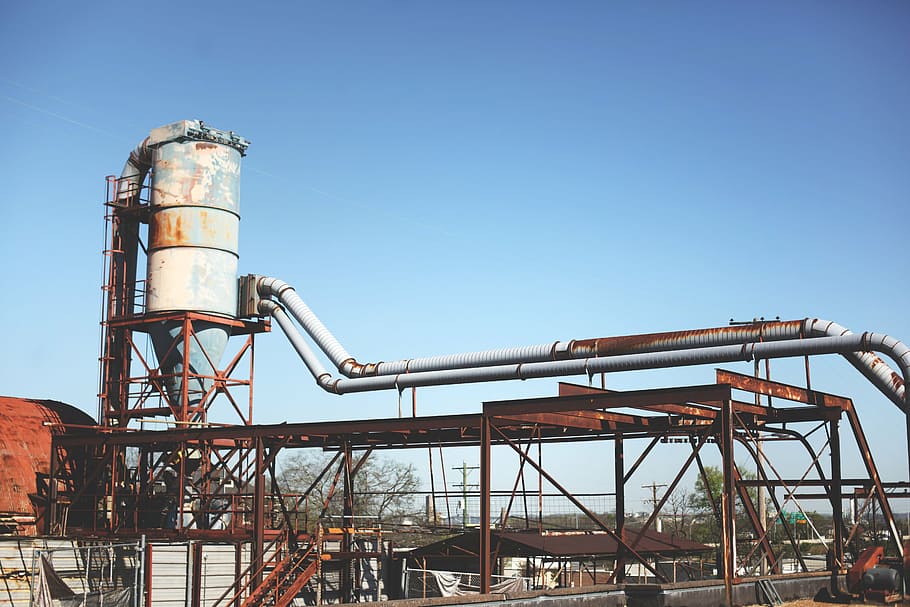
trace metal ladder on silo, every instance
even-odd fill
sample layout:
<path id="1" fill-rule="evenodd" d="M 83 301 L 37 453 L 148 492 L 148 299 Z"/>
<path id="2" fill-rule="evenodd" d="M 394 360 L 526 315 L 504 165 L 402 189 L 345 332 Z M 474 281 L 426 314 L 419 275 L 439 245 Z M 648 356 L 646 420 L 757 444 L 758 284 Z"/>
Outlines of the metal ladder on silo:
<path id="1" fill-rule="evenodd" d="M 765 599 L 762 603 L 774 606 L 782 605 L 783 601 L 770 579 L 766 578 L 758 579 L 757 586 L 760 591 L 759 595 L 763 594 Z M 761 600 L 761 595 L 757 598 Z"/>

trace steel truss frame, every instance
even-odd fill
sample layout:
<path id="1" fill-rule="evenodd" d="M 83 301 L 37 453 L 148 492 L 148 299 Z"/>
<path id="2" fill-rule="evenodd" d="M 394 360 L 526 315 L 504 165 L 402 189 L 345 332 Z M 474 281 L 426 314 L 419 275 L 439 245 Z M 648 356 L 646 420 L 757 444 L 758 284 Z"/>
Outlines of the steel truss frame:
<path id="1" fill-rule="evenodd" d="M 304 541 L 303 535 L 291 533 L 291 520 L 275 479 L 275 459 L 281 450 L 308 447 L 337 452 L 320 477 L 335 469 L 333 486 L 342 483 L 345 535 L 353 533 L 352 479 L 367 456 L 375 449 L 435 448 L 442 446 L 476 446 L 480 452 L 481 529 L 479 559 L 481 590 L 487 592 L 497 555 L 492 549 L 490 499 L 493 476 L 490 453 L 493 446 L 513 451 L 519 459 L 519 476 L 531 469 L 553 486 L 621 547 L 611 579 L 622 582 L 625 563 L 638 561 L 659 580 L 663 579 L 637 547 L 687 470 L 694 464 L 706 481 L 702 452 L 712 441 L 720 451 L 724 481 L 722 495 L 709 495 L 721 530 L 721 570 L 729 599 L 743 567 L 757 554 L 770 564 L 772 571 L 780 571 L 780 558 L 768 538 L 768 533 L 748 489 L 764 485 L 777 511 L 795 497 L 825 499 L 833 506 L 835 539 L 830 553 L 833 570 L 843 569 L 845 545 L 856 530 L 846 530 L 840 501 L 855 495 L 844 487 L 863 489 L 877 503 L 885 519 L 893 549 L 904 554 L 887 489 L 909 486 L 907 482 L 885 483 L 879 473 L 851 399 L 721 370 L 717 372 L 717 384 L 662 389 L 614 392 L 562 383 L 558 397 L 486 402 L 480 414 L 290 424 L 213 427 L 180 427 L 165 431 L 106 431 L 87 438 L 55 437 L 55 448 L 87 443 L 113 454 L 131 447 L 157 452 L 159 461 L 170 461 L 178 455 L 206 449 L 227 461 L 235 453 L 246 453 L 244 473 L 233 476 L 248 491 L 235 497 L 247 512 L 230 514 L 249 522 L 224 529 L 183 528 L 159 531 L 171 536 L 252 542 L 255 563 L 262 563 L 263 550 L 278 532 L 287 535 L 289 541 Z M 616 517 L 612 526 L 585 507 L 557 478 L 560 471 L 548 470 L 531 455 L 531 444 L 605 440 L 614 442 Z M 691 451 L 641 531 L 630 531 L 625 524 L 625 484 L 661 440 L 679 439 L 691 444 Z M 811 464 L 800 479 L 784 478 L 767 456 L 752 447 L 759 435 L 791 440 L 805 447 Z M 849 424 L 869 479 L 841 478 L 840 423 Z M 649 440 L 647 447 L 627 471 L 624 465 L 624 443 L 635 438 Z M 735 445 L 743 445 L 758 472 L 755 479 L 744 478 L 736 463 Z M 737 531 L 737 501 L 747 516 L 754 540 L 744 543 Z M 816 452 L 805 438 L 823 426 L 829 435 L 825 448 Z M 757 404 L 734 398 L 734 391 L 775 399 L 776 406 Z M 785 520 L 782 526 L 797 556 L 799 551 L 793 530 Z M 281 504 L 274 526 L 270 524 L 266 504 Z M 807 434 L 785 426 L 808 423 L 815 425 Z M 214 513 L 202 507 L 195 514 L 197 523 Z M 821 459 L 826 450 L 831 457 L 827 475 Z M 513 500 L 524 479 L 513 480 Z M 349 540 L 341 551 L 354 559 Z M 197 494 L 204 502 L 218 492 Z M 154 529 L 132 529 L 154 536 Z M 251 572 L 249 583 L 253 587 L 259 581 Z M 816 493 L 800 493 L 810 486 Z M 784 491 L 782 502 L 775 490 Z"/>

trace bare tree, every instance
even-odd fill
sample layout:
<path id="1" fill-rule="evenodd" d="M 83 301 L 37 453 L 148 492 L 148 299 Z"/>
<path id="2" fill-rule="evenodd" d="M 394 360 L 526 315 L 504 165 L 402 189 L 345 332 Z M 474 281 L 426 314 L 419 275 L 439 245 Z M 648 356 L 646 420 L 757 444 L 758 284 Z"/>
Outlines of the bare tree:
<path id="1" fill-rule="evenodd" d="M 421 486 L 412 465 L 374 455 L 359 463 L 360 456 L 355 455 L 354 460 L 357 470 L 353 480 L 353 516 L 374 517 L 377 522 L 389 522 L 416 514 L 418 510 L 414 494 Z M 288 457 L 281 467 L 278 480 L 282 492 L 287 495 L 300 494 L 312 487 L 308 497 L 305 502 L 307 516 L 312 526 L 321 514 L 333 516 L 341 515 L 343 511 L 343 462 L 341 458 L 333 461 L 332 455 L 312 450 L 301 450 Z"/>
<path id="2" fill-rule="evenodd" d="M 689 533 L 689 523 L 692 518 L 692 510 L 690 506 L 692 500 L 690 492 L 678 487 L 671 495 L 664 506 L 664 532 L 679 537 L 688 537 Z"/>

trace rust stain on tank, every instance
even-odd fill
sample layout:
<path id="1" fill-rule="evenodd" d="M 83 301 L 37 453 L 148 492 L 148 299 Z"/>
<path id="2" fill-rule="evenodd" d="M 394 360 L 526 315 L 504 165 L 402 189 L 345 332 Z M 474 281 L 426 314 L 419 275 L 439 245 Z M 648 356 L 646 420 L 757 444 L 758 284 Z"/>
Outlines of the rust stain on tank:
<path id="1" fill-rule="evenodd" d="M 203 247 L 236 250 L 237 228 L 236 216 L 219 210 L 196 207 L 163 207 L 153 214 L 150 219 L 150 246 L 153 251 L 171 247 Z"/>
<path id="2" fill-rule="evenodd" d="M 210 221 L 209 214 L 207 210 L 200 210 L 198 214 L 199 228 L 203 238 L 208 241 L 216 242 L 217 234 L 214 223 Z"/>
<path id="3" fill-rule="evenodd" d="M 194 144 L 196 150 L 202 150 L 215 149 L 219 146 L 213 143 L 202 142 L 198 142 Z"/>
<path id="4" fill-rule="evenodd" d="M 183 228 L 183 219 L 181 215 L 177 215 L 174 224 L 173 230 L 173 234 L 174 240 L 180 243 L 184 242 L 186 240 Z"/>
<path id="5" fill-rule="evenodd" d="M 160 212 L 152 215 L 151 222 L 150 246 L 154 249 L 171 246 L 178 246 L 187 244 L 188 236 L 185 224 L 184 219 L 180 213 Z"/>

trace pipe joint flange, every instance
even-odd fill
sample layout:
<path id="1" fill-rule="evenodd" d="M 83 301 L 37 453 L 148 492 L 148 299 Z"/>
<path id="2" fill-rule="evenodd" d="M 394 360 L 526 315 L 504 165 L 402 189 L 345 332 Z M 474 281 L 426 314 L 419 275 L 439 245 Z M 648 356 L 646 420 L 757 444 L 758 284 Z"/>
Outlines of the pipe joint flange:
<path id="1" fill-rule="evenodd" d="M 558 341 L 553 344 L 551 348 L 551 358 L 554 360 L 565 360 L 571 358 L 571 352 L 575 342 L 574 340 L 568 342 Z"/>
<path id="2" fill-rule="evenodd" d="M 741 359 L 747 362 L 754 360 L 754 344 L 748 343 L 742 345 L 741 350 Z"/>
<path id="3" fill-rule="evenodd" d="M 342 361 L 338 366 L 339 370 L 347 377 L 357 377 L 362 375 L 362 367 L 352 356 Z"/>

